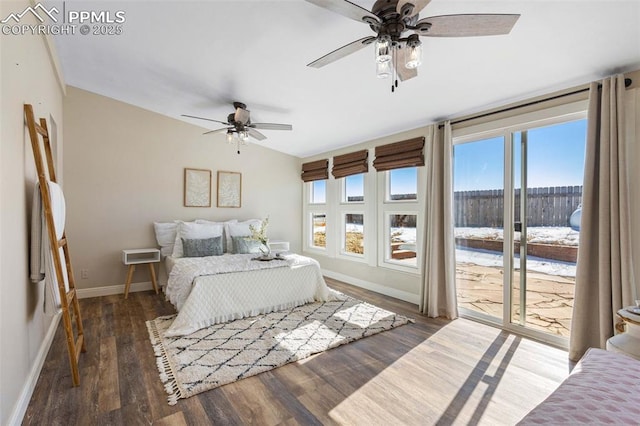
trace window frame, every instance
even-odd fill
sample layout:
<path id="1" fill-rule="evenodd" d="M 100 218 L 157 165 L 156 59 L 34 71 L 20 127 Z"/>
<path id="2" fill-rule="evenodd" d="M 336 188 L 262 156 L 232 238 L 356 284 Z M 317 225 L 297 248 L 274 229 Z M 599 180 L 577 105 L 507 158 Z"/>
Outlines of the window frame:
<path id="1" fill-rule="evenodd" d="M 335 180 L 341 180 L 340 184 L 341 188 L 340 193 L 340 204 L 357 205 L 362 205 L 366 203 L 367 199 L 366 195 L 367 189 L 367 181 L 366 176 L 368 172 L 367 173 L 363 173 L 352 175 L 346 176 Z M 362 175 L 363 182 L 362 187 L 363 201 L 348 201 L 347 196 L 347 189 L 346 191 L 347 183 L 347 179 L 352 176 L 359 176 Z"/>
<path id="2" fill-rule="evenodd" d="M 365 231 L 366 227 L 366 213 L 362 210 L 341 210 L 340 215 L 340 246 L 338 249 L 338 255 L 341 257 L 346 257 L 350 260 L 355 260 L 363 262 L 366 261 L 366 257 L 368 253 L 367 246 L 367 240 Z M 358 214 L 363 216 L 363 254 L 355 253 L 346 251 L 346 216 L 350 214 Z"/>
<path id="3" fill-rule="evenodd" d="M 308 184 L 308 194 L 307 203 L 311 205 L 326 205 L 327 203 L 327 184 L 326 180 L 322 180 L 325 182 L 325 191 L 324 197 L 325 201 L 323 202 L 314 202 L 315 188 L 315 183 L 321 181 L 321 180 L 316 180 L 314 181 L 310 181 L 305 183 Z"/>
<path id="4" fill-rule="evenodd" d="M 384 198 L 383 196 L 384 203 L 393 203 L 397 204 L 402 203 L 418 203 L 418 193 L 416 195 L 416 199 L 396 200 L 391 199 L 391 173 L 395 170 L 400 170 L 405 169 L 412 168 L 416 169 L 416 191 L 418 192 L 418 188 L 420 179 L 420 167 L 427 167 L 425 166 L 413 166 L 409 167 L 389 170 L 382 172 L 385 176 L 384 191 Z"/>
<path id="5" fill-rule="evenodd" d="M 378 181 L 379 199 L 377 212 L 378 216 L 378 253 L 377 266 L 383 268 L 408 273 L 414 275 L 421 275 L 423 270 L 424 246 L 422 234 L 424 229 L 426 172 L 427 166 L 414 166 L 416 170 L 416 200 L 388 200 L 390 191 L 390 170 L 378 173 Z M 390 247 L 389 216 L 395 214 L 407 214 L 416 215 L 416 265 L 409 265 L 391 259 Z"/>

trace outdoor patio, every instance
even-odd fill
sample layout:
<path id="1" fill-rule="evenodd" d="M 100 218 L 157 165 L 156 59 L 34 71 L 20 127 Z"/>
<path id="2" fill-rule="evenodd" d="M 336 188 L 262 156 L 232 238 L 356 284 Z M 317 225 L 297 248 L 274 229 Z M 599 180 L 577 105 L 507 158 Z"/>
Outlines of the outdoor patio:
<path id="1" fill-rule="evenodd" d="M 575 278 L 548 274 L 541 272 L 527 271 L 527 296 L 526 317 L 527 327 L 547 332 L 554 335 L 569 336 L 570 324 L 573 305 Z M 500 267 L 494 266 L 483 266 L 465 262 L 457 262 L 456 267 L 457 296 L 459 306 L 502 319 L 503 302 L 502 291 L 504 270 Z M 515 303 L 516 312 L 512 322 L 519 322 L 518 308 L 519 298 L 519 289 L 514 289 L 513 299 Z M 517 270 L 514 274 L 514 281 L 518 280 Z"/>

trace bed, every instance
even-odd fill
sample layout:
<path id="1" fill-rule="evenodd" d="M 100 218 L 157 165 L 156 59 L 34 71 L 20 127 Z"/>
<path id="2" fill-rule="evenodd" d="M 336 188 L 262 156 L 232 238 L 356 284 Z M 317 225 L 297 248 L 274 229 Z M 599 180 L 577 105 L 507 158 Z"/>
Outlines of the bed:
<path id="1" fill-rule="evenodd" d="M 619 353 L 591 348 L 576 365 L 573 371 L 563 383 L 545 400 L 524 417 L 518 425 L 563 425 L 592 424 L 596 425 L 613 424 L 640 424 L 640 361 Z"/>
<path id="2" fill-rule="evenodd" d="M 317 260 L 294 254 L 284 254 L 272 260 L 261 262 L 259 250 L 248 249 L 248 253 L 238 250 L 236 246 L 247 238 L 241 235 L 247 233 L 247 223 L 226 222 L 234 226 L 220 227 L 220 223 L 208 222 L 205 227 L 183 222 L 178 223 L 173 251 L 164 258 L 168 279 L 165 289 L 166 298 L 174 305 L 178 313 L 173 323 L 166 333 L 167 337 L 187 335 L 214 324 L 266 313 L 293 308 L 310 302 L 333 300 L 337 293 L 327 287 Z M 219 252 L 211 256 L 191 256 L 187 246 L 182 246 L 181 241 L 187 244 L 185 236 L 193 238 L 198 242 L 214 238 L 226 239 L 224 249 L 220 246 Z M 158 242 L 172 240 L 170 235 L 163 239 L 158 237 Z M 160 236 L 156 225 L 156 237 Z M 206 228 L 205 235 L 200 232 Z M 192 231 L 198 229 L 199 234 Z"/>

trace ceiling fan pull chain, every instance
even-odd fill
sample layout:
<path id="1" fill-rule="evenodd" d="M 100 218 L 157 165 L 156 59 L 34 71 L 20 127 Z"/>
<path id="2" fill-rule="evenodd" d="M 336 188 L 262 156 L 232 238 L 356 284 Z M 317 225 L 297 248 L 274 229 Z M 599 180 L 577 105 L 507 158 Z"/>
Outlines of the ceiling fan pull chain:
<path id="1" fill-rule="evenodd" d="M 393 93 L 398 86 L 398 81 L 397 62 L 398 48 L 394 46 L 393 53 L 393 60 L 394 64 L 393 65 L 393 76 L 394 80 L 392 83 L 392 91 Z"/>
<path id="2" fill-rule="evenodd" d="M 393 46 L 392 49 L 392 55 L 393 69 L 393 73 L 392 77 L 395 81 L 396 78 L 397 70 L 396 64 L 397 66 L 396 59 L 396 50 Z M 393 94 L 395 92 L 395 88 L 397 85 L 398 84 L 394 85 L 394 81 L 392 80 L 391 90 Z"/>

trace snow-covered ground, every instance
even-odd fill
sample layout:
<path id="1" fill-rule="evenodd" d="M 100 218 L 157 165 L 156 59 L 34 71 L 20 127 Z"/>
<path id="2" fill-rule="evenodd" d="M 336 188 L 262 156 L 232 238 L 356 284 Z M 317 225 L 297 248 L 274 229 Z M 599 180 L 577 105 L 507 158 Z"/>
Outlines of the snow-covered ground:
<path id="1" fill-rule="evenodd" d="M 577 246 L 579 239 L 579 233 L 569 227 L 527 227 L 527 241 L 533 243 L 554 244 L 572 246 Z M 455 238 L 473 238 L 488 239 L 503 240 L 503 229 L 497 228 L 489 228 L 460 227 L 454 228 Z"/>
<path id="2" fill-rule="evenodd" d="M 545 259 L 531 256 L 527 256 L 527 270 L 553 275 L 568 277 L 575 277 L 576 273 L 576 264 L 572 263 L 549 259 Z M 503 267 L 504 260 L 502 254 L 490 251 L 474 249 L 456 249 L 455 257 L 457 262 L 466 263 L 470 263 L 483 266 L 496 267 Z M 520 269 L 520 258 L 514 258 L 515 269 Z"/>

